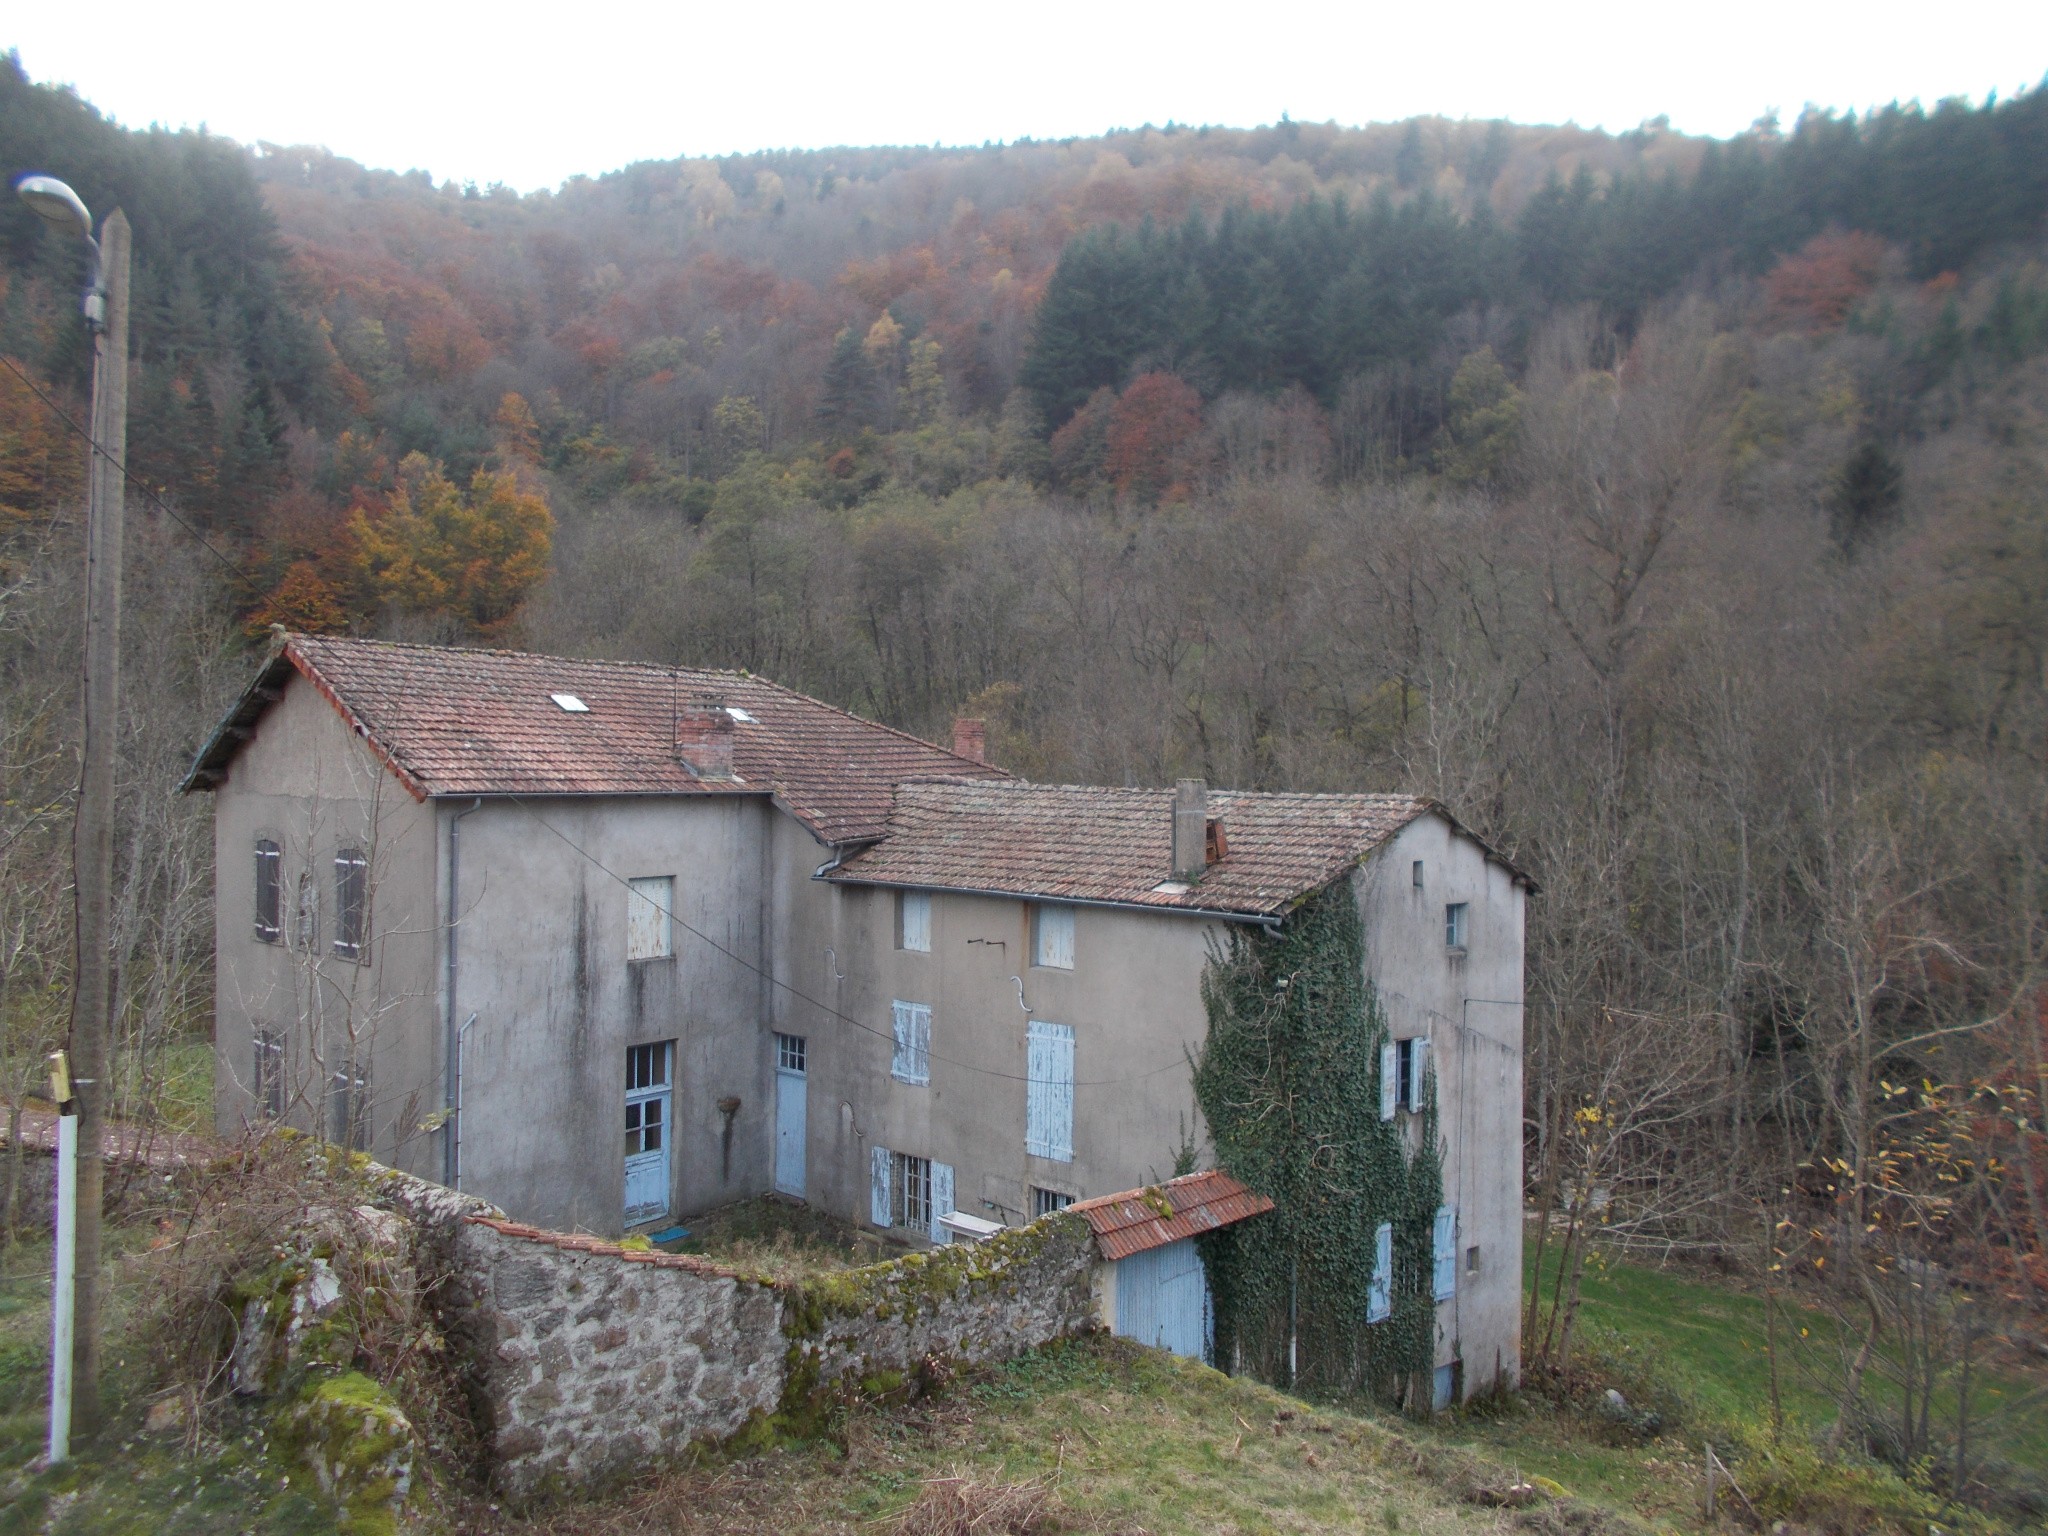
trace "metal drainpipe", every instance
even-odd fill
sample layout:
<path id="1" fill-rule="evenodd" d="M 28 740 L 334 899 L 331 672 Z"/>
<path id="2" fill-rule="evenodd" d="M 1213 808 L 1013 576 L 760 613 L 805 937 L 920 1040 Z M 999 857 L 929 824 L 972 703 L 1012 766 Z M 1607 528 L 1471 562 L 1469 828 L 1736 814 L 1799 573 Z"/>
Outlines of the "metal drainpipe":
<path id="1" fill-rule="evenodd" d="M 457 1118 L 459 1114 L 459 1030 L 456 1014 L 458 965 L 457 933 L 460 917 L 459 894 L 459 823 L 463 818 L 481 808 L 482 798 L 477 796 L 469 807 L 454 813 L 449 820 L 449 862 L 444 995 L 445 1044 L 444 1091 L 444 1184 L 454 1188 L 456 1176 Z"/>

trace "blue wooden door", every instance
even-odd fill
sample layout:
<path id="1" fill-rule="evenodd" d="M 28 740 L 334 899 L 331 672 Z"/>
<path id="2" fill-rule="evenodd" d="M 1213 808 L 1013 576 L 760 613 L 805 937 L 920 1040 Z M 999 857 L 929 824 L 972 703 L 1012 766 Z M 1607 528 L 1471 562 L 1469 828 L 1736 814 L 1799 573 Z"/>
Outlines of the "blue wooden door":
<path id="1" fill-rule="evenodd" d="M 627 1054 L 624 1163 L 624 1215 L 627 1226 L 666 1217 L 670 1206 L 670 1131 L 672 1096 L 672 1048 L 669 1042 L 631 1047 Z"/>
<path id="2" fill-rule="evenodd" d="M 1116 1267 L 1116 1334 L 1181 1355 L 1204 1360 L 1210 1352 L 1212 1325 L 1210 1298 L 1203 1266 L 1190 1238 L 1122 1259 Z"/>
<path id="3" fill-rule="evenodd" d="M 779 1033 L 775 1036 L 777 1053 L 776 1094 L 776 1133 L 774 1175 L 775 1188 L 781 1193 L 802 1198 L 806 1192 L 807 1087 L 807 1038 Z"/>

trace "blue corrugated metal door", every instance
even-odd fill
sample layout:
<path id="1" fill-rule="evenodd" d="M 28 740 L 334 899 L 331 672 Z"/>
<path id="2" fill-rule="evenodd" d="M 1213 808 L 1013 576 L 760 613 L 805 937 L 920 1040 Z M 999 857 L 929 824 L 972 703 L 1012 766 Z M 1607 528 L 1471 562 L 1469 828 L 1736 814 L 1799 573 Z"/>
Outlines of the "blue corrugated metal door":
<path id="1" fill-rule="evenodd" d="M 1122 1259 L 1116 1269 L 1116 1333 L 1178 1354 L 1200 1359 L 1208 1357 L 1211 1334 L 1211 1307 L 1204 1269 L 1192 1239 L 1186 1239 Z"/>

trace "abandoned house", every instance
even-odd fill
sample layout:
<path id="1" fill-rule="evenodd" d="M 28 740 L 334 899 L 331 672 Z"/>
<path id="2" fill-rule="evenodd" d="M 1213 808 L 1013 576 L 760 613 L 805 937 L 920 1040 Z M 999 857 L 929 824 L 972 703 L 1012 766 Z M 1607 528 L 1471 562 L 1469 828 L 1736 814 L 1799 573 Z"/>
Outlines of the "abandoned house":
<path id="1" fill-rule="evenodd" d="M 1524 876 L 1432 802 L 1407 796 L 1052 786 L 1021 782 L 983 762 L 978 724 L 962 721 L 949 751 L 744 674 L 294 635 L 282 640 L 200 753 L 185 785 L 216 796 L 218 1111 L 224 1133 L 260 1117 L 318 1130 L 404 1169 L 485 1197 L 526 1223 L 613 1235 L 774 1189 L 901 1239 L 944 1241 L 1167 1178 L 1184 1144 L 1203 1147 L 1188 1065 L 1207 1029 L 1199 987 L 1212 942 L 1234 924 L 1278 925 L 1305 895 L 1348 880 L 1359 904 L 1372 976 L 1396 1041 L 1382 1069 L 1381 1116 L 1419 1119 L 1427 1066 L 1436 1086 L 1445 1193 L 1435 1230 L 1440 1376 L 1473 1393 L 1518 1370 Z"/>

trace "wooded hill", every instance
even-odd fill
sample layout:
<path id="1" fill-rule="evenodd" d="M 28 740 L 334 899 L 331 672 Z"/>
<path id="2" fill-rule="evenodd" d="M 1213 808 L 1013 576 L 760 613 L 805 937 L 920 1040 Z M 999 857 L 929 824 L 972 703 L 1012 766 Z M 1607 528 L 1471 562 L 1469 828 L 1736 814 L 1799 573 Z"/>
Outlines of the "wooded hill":
<path id="1" fill-rule="evenodd" d="M 203 809 L 162 797 L 269 621 L 752 670 L 929 736 L 960 712 L 986 716 L 994 760 L 1038 778 L 1434 793 L 1535 873 L 1526 1022 L 1531 1195 L 1557 1209 L 1571 1276 L 1589 1234 L 1805 1273 L 1842 1325 L 1839 1437 L 1964 1490 L 1997 1481 L 1969 1427 L 1971 1350 L 2048 1307 L 2048 977 L 2048 96 L 1766 124 L 1730 142 L 1429 120 L 1379 127 L 1164 128 L 974 149 L 850 149 L 652 163 L 529 197 L 361 168 L 329 155 L 122 129 L 0 68 L 0 165 L 64 174 L 97 210 L 127 206 L 139 254 L 134 464 L 227 555 L 229 574 L 147 507 L 136 506 L 122 983 L 137 1112 L 148 1107 L 151 1051 L 203 1023 L 211 938 Z M 27 383 L 0 368 L 0 496 L 7 532 L 0 726 L 11 790 L 0 831 L 9 1093 L 19 1098 L 61 1020 L 79 455 Z M 0 352 L 74 413 L 84 391 L 75 255 L 0 206 Z M 1528 1329 L 1535 1364 L 1564 1368 L 1574 1301 L 1563 1281 Z M 1970 1280 L 1973 1311 L 1912 1281 L 1932 1265 Z M 1910 1374 L 1902 1416 L 1872 1380 Z"/>

